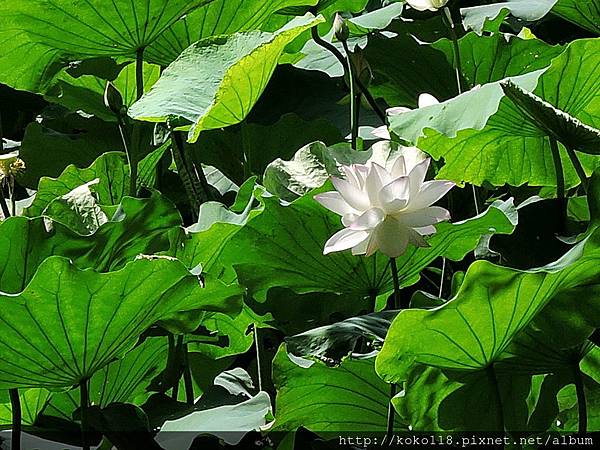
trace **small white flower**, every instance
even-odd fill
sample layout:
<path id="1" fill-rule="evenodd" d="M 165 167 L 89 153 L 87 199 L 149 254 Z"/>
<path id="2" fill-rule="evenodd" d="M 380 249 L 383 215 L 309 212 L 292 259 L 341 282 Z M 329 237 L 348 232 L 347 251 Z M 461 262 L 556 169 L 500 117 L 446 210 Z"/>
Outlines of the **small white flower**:
<path id="1" fill-rule="evenodd" d="M 431 160 L 421 151 L 413 147 L 403 148 L 389 171 L 376 162 L 370 161 L 364 165 L 358 164 L 341 167 L 346 179 L 331 177 L 336 190 L 316 195 L 314 199 L 330 210 L 342 216 L 342 224 L 346 227 L 332 236 L 325 245 L 324 254 L 351 249 L 354 255 L 371 255 L 378 250 L 390 257 L 398 257 L 405 252 L 409 244 L 421 247 L 429 246 L 423 236 L 436 233 L 435 224 L 450 219 L 450 214 L 446 209 L 436 206 L 431 206 L 447 193 L 455 184 L 448 181 L 424 181 Z"/>
<path id="2" fill-rule="evenodd" d="M 407 3 L 413 8 L 417 10 L 422 11 L 428 10 L 435 11 L 439 10 L 447 4 L 449 0 L 406 0 Z"/>

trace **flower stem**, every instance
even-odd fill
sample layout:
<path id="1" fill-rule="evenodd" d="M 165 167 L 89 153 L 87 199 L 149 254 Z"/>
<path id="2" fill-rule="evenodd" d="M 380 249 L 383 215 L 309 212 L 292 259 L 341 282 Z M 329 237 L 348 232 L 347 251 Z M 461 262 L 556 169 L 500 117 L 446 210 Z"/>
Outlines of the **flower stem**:
<path id="1" fill-rule="evenodd" d="M 493 390 L 493 396 L 497 407 L 496 412 L 496 427 L 497 431 L 503 433 L 505 432 L 504 413 L 503 404 L 499 384 L 497 378 L 495 368 L 492 362 L 486 369 L 489 381 L 492 386 Z"/>
<path id="2" fill-rule="evenodd" d="M 124 149 L 126 154 L 127 160 L 130 170 L 130 176 L 129 195 L 134 197 L 137 192 L 137 163 L 134 163 L 133 155 L 132 155 L 130 146 L 127 139 L 125 122 L 120 114 L 117 114 L 117 121 L 120 134 Z"/>
<path id="3" fill-rule="evenodd" d="M 257 367 L 257 371 L 258 385 L 259 391 L 263 391 L 262 376 L 262 348 L 259 330 L 259 326 L 258 328 L 255 322 L 253 325 L 254 330 L 254 339 L 256 355 Z"/>
<path id="4" fill-rule="evenodd" d="M 331 52 L 342 65 L 346 74 L 349 74 L 348 62 L 342 53 L 332 44 L 326 41 L 319 36 L 317 28 L 313 27 L 311 30 L 313 40 L 319 45 Z M 375 112 L 383 123 L 387 123 L 385 111 L 381 108 L 367 88 L 357 76 L 355 80 L 356 85 L 360 90 L 371 107 Z"/>
<path id="5" fill-rule="evenodd" d="M 410 303 L 406 302 L 403 304 L 400 293 L 400 289 L 397 266 L 395 258 L 390 258 L 390 270 L 391 270 L 394 288 L 394 309 L 407 309 Z M 388 406 L 386 436 L 386 440 L 392 436 L 394 431 L 394 424 L 395 410 L 392 401 L 393 397 L 396 395 L 397 389 L 396 385 L 393 382 L 390 387 L 390 400 Z"/>
<path id="6" fill-rule="evenodd" d="M 178 173 L 182 181 L 192 208 L 192 216 L 195 222 L 197 220 L 199 209 L 201 204 L 211 199 L 209 186 L 202 168 L 198 169 L 189 158 L 185 151 L 183 141 L 179 132 L 172 129 L 171 132 L 172 152 Z"/>
<path id="7" fill-rule="evenodd" d="M 555 169 L 557 186 L 557 198 L 559 203 L 561 223 L 560 227 L 560 232 L 564 232 L 564 228 L 566 223 L 567 213 L 567 201 L 565 195 L 565 184 L 563 167 L 557 140 L 550 136 L 549 139 Z"/>
<path id="8" fill-rule="evenodd" d="M 143 96 L 144 92 L 143 64 L 144 54 L 144 46 L 136 50 L 136 99 L 139 100 Z"/>
<path id="9" fill-rule="evenodd" d="M 587 407 L 586 396 L 583 381 L 582 373 L 579 367 L 578 361 L 573 368 L 574 378 L 574 382 L 576 389 L 577 400 L 578 408 L 578 434 L 583 434 L 587 433 Z"/>
<path id="10" fill-rule="evenodd" d="M 438 297 L 441 298 L 443 293 L 443 288 L 445 276 L 446 262 L 446 258 L 442 256 L 442 262 L 441 275 L 439 289 L 438 293 Z"/>
<path id="11" fill-rule="evenodd" d="M 88 379 L 85 379 L 80 382 L 80 403 L 81 425 L 81 432 L 82 450 L 90 450 L 90 445 L 87 440 L 87 431 L 88 425 L 87 414 L 87 410 L 89 406 L 89 392 Z"/>
<path id="12" fill-rule="evenodd" d="M 341 41 L 346 54 L 346 65 L 348 72 L 348 82 L 350 90 L 350 118 L 351 140 L 352 149 L 357 150 L 358 125 L 356 109 L 357 107 L 356 103 L 355 80 L 357 77 L 352 63 L 350 50 L 346 41 Z"/>
<path id="13" fill-rule="evenodd" d="M 185 390 L 186 398 L 186 403 L 189 405 L 193 405 L 195 400 L 191 368 L 189 360 L 189 356 L 187 343 L 184 342 L 182 352 L 183 350 L 184 366 L 184 374 L 183 372 Z"/>
<path id="14" fill-rule="evenodd" d="M 565 145 L 566 150 L 569 157 L 580 179 L 582 187 L 587 195 L 588 185 L 588 180 L 582 165 L 577 155 L 574 150 L 570 147 Z"/>
<path id="15" fill-rule="evenodd" d="M 459 95 L 463 93 L 462 78 L 462 69 L 460 49 L 458 42 L 458 37 L 456 31 L 454 22 L 450 11 L 448 7 L 443 7 L 443 18 L 445 22 L 451 37 L 453 47 L 454 61 L 454 66 L 455 70 L 457 87 Z"/>
<path id="16" fill-rule="evenodd" d="M 12 418 L 11 446 L 11 450 L 21 450 L 22 417 L 21 404 L 18 389 L 10 389 L 9 392 L 11 404 Z"/>
<path id="17" fill-rule="evenodd" d="M 407 309 L 409 306 L 409 302 L 405 301 L 403 302 L 401 298 L 397 266 L 395 258 L 390 258 L 390 268 L 392 275 L 393 282 L 394 288 L 394 309 Z"/>
<path id="18" fill-rule="evenodd" d="M 450 34 L 452 43 L 454 59 L 454 66 L 456 78 L 457 91 L 460 96 L 464 91 L 462 83 L 462 65 L 460 49 L 455 23 L 452 18 L 451 12 L 448 7 L 444 7 L 442 16 Z M 480 214 L 479 202 L 478 200 L 477 189 L 475 185 L 471 185 L 473 196 L 476 215 Z"/>
<path id="19" fill-rule="evenodd" d="M 11 214 L 5 199 L 3 189 L 4 181 L 0 181 L 0 207 L 1 207 L 4 218 L 5 219 L 6 219 L 11 216 Z"/>
<path id="20" fill-rule="evenodd" d="M 565 187 L 564 174 L 563 170 L 562 163 L 560 156 L 558 144 L 555 138 L 550 137 L 550 146 L 551 150 L 556 174 L 557 188 L 557 199 L 565 199 Z"/>

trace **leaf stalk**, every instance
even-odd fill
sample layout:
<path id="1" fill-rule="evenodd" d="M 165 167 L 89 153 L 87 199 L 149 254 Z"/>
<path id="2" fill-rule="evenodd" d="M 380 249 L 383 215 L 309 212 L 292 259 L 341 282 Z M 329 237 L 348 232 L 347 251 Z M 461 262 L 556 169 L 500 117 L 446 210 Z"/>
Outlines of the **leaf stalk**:
<path id="1" fill-rule="evenodd" d="M 21 450 L 22 417 L 21 404 L 18 389 L 10 389 L 9 394 L 11 403 L 12 419 L 11 446 L 11 450 Z"/>

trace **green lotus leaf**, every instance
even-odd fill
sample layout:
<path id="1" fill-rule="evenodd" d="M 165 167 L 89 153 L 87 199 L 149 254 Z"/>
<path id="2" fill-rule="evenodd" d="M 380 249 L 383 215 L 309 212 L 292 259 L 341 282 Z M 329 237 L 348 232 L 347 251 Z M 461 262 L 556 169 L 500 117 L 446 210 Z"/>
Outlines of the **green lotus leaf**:
<path id="1" fill-rule="evenodd" d="M 538 269 L 523 271 L 497 266 L 485 261 L 475 262 L 469 269 L 462 285 L 455 297 L 443 306 L 432 310 L 407 310 L 400 313 L 392 324 L 383 347 L 377 358 L 377 371 L 385 380 L 397 382 L 402 381 L 412 366 L 418 364 L 466 372 L 476 372 L 484 370 L 499 360 L 515 338 L 553 298 L 572 289 L 587 285 L 599 278 L 594 268 L 600 259 L 600 233 L 595 232 L 556 262 Z"/>
<path id="2" fill-rule="evenodd" d="M 206 4 L 211 0 L 115 0 L 108 6 L 104 0 L 56 0 L 49 2 L 42 0 L 34 0 L 24 3 L 19 0 L 5 0 L 0 5 L 0 41 L 4 43 L 4 50 L 0 59 L 0 81 L 15 88 L 42 93 L 47 89 L 58 71 L 70 61 L 100 56 L 135 58 L 137 50 L 142 50 L 156 40 L 163 32 L 184 15 L 198 7 Z"/>
<path id="3" fill-rule="evenodd" d="M 157 193 L 149 199 L 136 199 L 125 197 L 119 207 L 115 216 L 99 228 L 93 235 L 82 235 L 62 224 L 41 217 L 30 219 L 23 217 L 12 217 L 0 223 L 0 291 L 8 293 L 17 293 L 24 289 L 39 267 L 48 256 L 57 255 L 69 258 L 80 268 L 93 268 L 99 271 L 118 270 L 141 254 L 152 254 L 169 249 L 168 231 L 181 225 L 181 219 L 178 212 L 170 202 L 166 201 Z"/>
<path id="4" fill-rule="evenodd" d="M 391 290 L 392 284 L 388 258 L 378 255 L 367 258 L 352 256 L 349 251 L 323 256 L 323 247 L 328 238 L 341 228 L 339 217 L 329 212 L 314 200 L 314 190 L 284 207 L 277 198 L 263 196 L 264 211 L 252 218 L 225 244 L 221 256 L 223 264 L 235 267 L 239 280 L 257 300 L 264 301 L 268 290 L 274 287 L 287 287 L 299 293 L 314 292 L 330 292 L 365 296 L 382 294 Z M 429 239 L 430 248 L 411 248 L 397 260 L 401 286 L 412 285 L 420 279 L 420 271 L 441 255 L 453 260 L 459 260 L 476 247 L 482 235 L 491 233 L 510 234 L 515 225 L 502 209 L 511 208 L 510 201 L 508 205 L 495 204 L 480 216 L 458 223 L 442 223 L 437 226 L 438 232 Z"/>
<path id="5" fill-rule="evenodd" d="M 600 0 L 559 0 L 551 11 L 555 14 L 597 35 L 600 35 Z"/>
<path id="6" fill-rule="evenodd" d="M 214 0 L 207 5 L 197 9 L 181 18 L 162 33 L 160 37 L 149 46 L 145 52 L 147 59 L 165 66 L 174 61 L 184 50 L 195 42 L 212 36 L 227 35 L 244 31 L 259 30 L 274 14 L 283 9 L 297 6 L 314 5 L 316 0 L 266 0 L 261 1 L 251 0 Z"/>
<path id="7" fill-rule="evenodd" d="M 188 141 L 195 142 L 198 138 L 201 131 L 220 128 L 239 123 L 245 118 L 264 90 L 286 45 L 299 36 L 302 32 L 324 21 L 309 14 L 303 17 L 295 19 L 274 33 L 255 31 L 237 33 L 232 35 L 205 39 L 188 47 L 164 72 L 154 87 L 129 109 L 129 115 L 136 119 L 154 122 L 165 122 L 170 118 L 180 118 L 192 123 L 188 135 Z M 173 102 L 173 98 L 178 98 L 178 102 Z"/>
<path id="8" fill-rule="evenodd" d="M 140 405 L 144 403 L 151 394 L 148 388 L 153 378 L 160 374 L 167 364 L 168 344 L 166 337 L 147 338 L 143 343 L 131 350 L 122 358 L 108 364 L 94 374 L 89 381 L 90 402 L 94 405 L 105 407 L 114 402 L 130 403 Z M 43 415 L 57 417 L 70 421 L 74 420 L 73 413 L 79 408 L 80 396 L 79 386 L 66 392 L 59 392 L 53 393 Z"/>
<path id="9" fill-rule="evenodd" d="M 105 273 L 77 269 L 69 260 L 59 257 L 49 257 L 42 263 L 26 288 L 18 294 L 0 294 L 3 307 L 0 313 L 0 329 L 5 338 L 0 345 L 0 353 L 3 363 L 0 373 L 0 386 L 5 388 L 26 387 L 62 388 L 76 385 L 89 378 L 113 360 L 129 351 L 143 332 L 161 319 L 166 319 L 181 310 L 200 309 L 222 309 L 223 305 L 216 299 L 203 296 L 198 280 L 177 261 L 162 257 L 142 257 L 128 264 L 120 271 Z"/>
<path id="10" fill-rule="evenodd" d="M 277 388 L 276 410 L 274 430 L 293 430 L 303 427 L 318 434 L 330 432 L 384 432 L 386 428 L 390 389 L 374 372 L 373 359 L 355 360 L 345 360 L 340 367 L 328 367 L 321 364 L 303 360 L 305 364 L 301 366 L 291 360 L 283 345 L 274 358 L 274 382 Z M 407 428 L 396 416 L 396 429 Z"/>
<path id="11" fill-rule="evenodd" d="M 459 183 L 468 182 L 479 185 L 487 181 L 495 185 L 509 184 L 519 186 L 525 183 L 534 186 L 556 186 L 556 179 L 549 139 L 536 122 L 520 110 L 505 96 L 498 82 L 487 84 L 446 102 L 390 117 L 391 129 L 399 136 L 412 142 L 418 141 L 418 146 L 437 159 L 442 158 L 446 161 L 438 177 L 454 180 Z M 565 51 L 555 58 L 549 68 L 509 79 L 525 91 L 532 92 L 554 107 L 591 127 L 597 128 L 600 123 L 597 102 L 600 83 L 597 68 L 600 60 L 599 43 L 591 38 L 572 42 Z M 565 171 L 565 182 L 567 186 L 576 186 L 580 181 L 564 150 L 561 146 L 561 157 Z M 598 162 L 595 158 L 582 154 L 580 158 L 587 172 L 592 172 Z"/>

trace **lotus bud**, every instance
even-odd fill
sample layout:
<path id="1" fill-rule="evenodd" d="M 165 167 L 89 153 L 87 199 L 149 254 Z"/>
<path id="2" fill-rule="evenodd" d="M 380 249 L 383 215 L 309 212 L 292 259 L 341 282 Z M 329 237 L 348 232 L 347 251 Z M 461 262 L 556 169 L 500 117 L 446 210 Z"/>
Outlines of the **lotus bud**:
<path id="1" fill-rule="evenodd" d="M 341 42 L 346 42 L 349 37 L 349 29 L 346 21 L 342 15 L 338 12 L 335 16 L 333 24 L 333 29 L 337 40 Z"/>
<path id="2" fill-rule="evenodd" d="M 110 109 L 113 113 L 117 115 L 121 115 L 124 104 L 123 99 L 121 94 L 111 81 L 107 82 L 104 94 L 104 103 L 106 107 Z"/>

